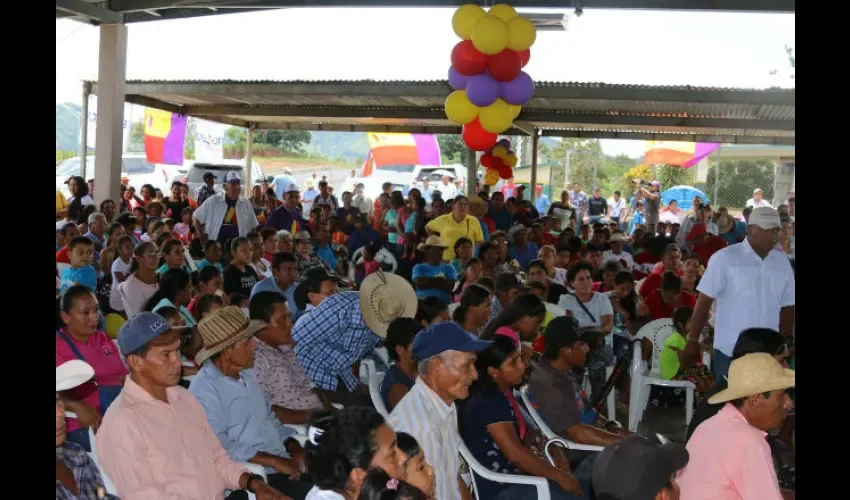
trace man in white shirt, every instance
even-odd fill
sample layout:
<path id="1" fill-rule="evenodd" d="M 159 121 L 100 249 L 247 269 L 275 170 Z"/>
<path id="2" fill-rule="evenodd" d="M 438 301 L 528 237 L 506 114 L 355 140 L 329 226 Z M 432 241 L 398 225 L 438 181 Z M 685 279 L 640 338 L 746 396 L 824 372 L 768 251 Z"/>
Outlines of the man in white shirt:
<path id="1" fill-rule="evenodd" d="M 620 231 L 615 231 L 608 242 L 612 250 L 604 251 L 602 257 L 603 264 L 609 261 L 618 261 L 626 271 L 631 271 L 634 265 L 634 258 L 631 254 L 623 250 L 623 245 L 627 243 L 627 240 L 624 234 Z"/>
<path id="2" fill-rule="evenodd" d="M 219 193 L 209 197 L 193 214 L 193 222 L 198 236 L 204 245 L 208 238 L 215 239 L 224 244 L 227 240 L 237 237 L 244 237 L 259 224 L 251 202 L 245 198 L 241 196 L 241 178 L 237 172 L 228 172 L 225 177 L 224 193 Z"/>
<path id="3" fill-rule="evenodd" d="M 756 188 L 753 192 L 753 198 L 749 199 L 746 204 L 747 207 L 759 208 L 764 207 L 771 207 L 771 205 L 768 201 L 763 199 L 763 192 L 761 188 Z"/>
<path id="4" fill-rule="evenodd" d="M 609 215 L 612 221 L 619 223 L 622 229 L 622 222 L 621 218 L 623 214 L 626 204 L 625 200 L 621 198 L 621 191 L 614 191 L 613 197 L 609 204 Z"/>
<path id="5" fill-rule="evenodd" d="M 424 451 L 426 461 L 435 468 L 436 482 L 435 498 L 442 500 L 472 500 L 471 494 L 459 475 L 460 462 L 458 456 L 461 439 L 458 432 L 455 400 L 468 398 L 469 386 L 478 377 L 474 365 L 476 354 L 489 346 L 491 342 L 478 340 L 465 331 L 455 322 L 435 324 L 419 332 L 414 339 L 412 350 L 414 358 L 418 360 L 419 375 L 413 387 L 396 406 L 390 415 L 389 422 L 397 432 L 406 432 L 415 437 Z"/>
<path id="6" fill-rule="evenodd" d="M 694 311 L 686 352 L 696 360 L 700 353 L 699 336 L 707 320 L 712 303 L 716 300 L 714 347 L 715 379 L 727 375 L 734 346 L 741 331 L 755 327 L 770 328 L 792 337 L 794 325 L 795 283 L 793 271 L 787 257 L 775 249 L 781 224 L 778 212 L 771 207 L 755 208 L 750 216 L 747 228 L 747 237 L 743 242 L 717 251 L 709 260 L 706 270 L 697 289 L 700 295 Z"/>
<path id="7" fill-rule="evenodd" d="M 457 189 L 451 177 L 444 175 L 438 188 L 442 195 L 443 200 L 447 200 L 452 199 L 457 195 Z"/>

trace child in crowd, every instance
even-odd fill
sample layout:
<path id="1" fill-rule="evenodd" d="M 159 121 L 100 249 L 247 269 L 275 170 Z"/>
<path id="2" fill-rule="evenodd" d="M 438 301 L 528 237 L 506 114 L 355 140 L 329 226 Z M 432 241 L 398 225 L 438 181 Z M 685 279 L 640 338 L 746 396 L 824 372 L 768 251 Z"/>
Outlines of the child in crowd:
<path id="1" fill-rule="evenodd" d="M 271 262 L 263 257 L 264 249 L 263 239 L 259 232 L 253 231 L 246 235 L 251 245 L 252 251 L 251 263 L 249 265 L 256 273 L 259 279 L 270 278 L 272 274 L 271 267 Z"/>
<path id="2" fill-rule="evenodd" d="M 172 231 L 178 238 L 186 244 L 189 244 L 194 238 L 194 234 L 192 231 L 192 221 L 193 209 L 188 207 L 187 207 L 182 210 L 180 222 L 174 224 Z"/>
<path id="3" fill-rule="evenodd" d="M 483 269 L 482 264 L 479 258 L 473 256 L 467 263 L 463 271 L 462 276 L 457 282 L 453 290 L 453 302 L 460 302 L 462 293 L 468 286 L 479 282 L 483 274 Z"/>
<path id="4" fill-rule="evenodd" d="M 61 281 L 60 286 L 60 292 L 63 293 L 71 286 L 76 283 L 83 285 L 95 292 L 97 288 L 97 273 L 92 264 L 94 253 L 94 242 L 85 236 L 77 236 L 70 241 L 69 248 L 70 267 L 63 270 L 60 276 Z"/>
<path id="5" fill-rule="evenodd" d="M 635 211 L 630 221 L 628 234 L 633 234 L 637 226 L 645 224 L 644 211 L 644 205 L 642 201 L 636 201 Z"/>
<path id="6" fill-rule="evenodd" d="M 674 330 L 670 337 L 665 341 L 660 362 L 661 377 L 670 380 L 687 380 L 695 384 L 694 405 L 700 405 L 705 398 L 704 394 L 710 390 L 714 384 L 714 379 L 707 366 L 703 364 L 701 359 L 692 359 L 684 354 L 687 341 L 685 337 L 690 329 L 693 309 L 689 307 L 678 307 L 673 314 L 673 326 Z"/>
<path id="7" fill-rule="evenodd" d="M 400 453 L 403 454 L 403 462 L 406 474 L 405 481 L 420 490 L 428 499 L 432 499 L 435 493 L 435 475 L 433 467 L 426 460 L 423 450 L 415 438 L 409 434 L 404 432 L 397 432 L 397 445 Z"/>
<path id="8" fill-rule="evenodd" d="M 418 488 L 407 482 L 392 478 L 382 468 L 370 469 L 363 481 L 359 497 L 360 500 L 427 500 L 430 498 Z"/>
<path id="9" fill-rule="evenodd" d="M 381 266 L 379 261 L 375 260 L 379 251 L 380 252 L 382 245 L 380 241 L 374 241 L 365 247 L 362 253 L 363 255 L 363 261 L 362 265 L 363 269 L 363 278 L 379 270 Z"/>
<path id="10" fill-rule="evenodd" d="M 163 260 L 162 265 L 158 268 L 156 272 L 161 275 L 171 269 L 181 269 L 190 274 L 191 274 L 191 270 L 184 262 L 184 248 L 181 242 L 175 239 L 172 239 L 167 241 L 160 247 Z"/>
<path id="11" fill-rule="evenodd" d="M 263 256 L 268 262 L 272 262 L 274 254 L 278 252 L 279 238 L 277 230 L 271 227 L 266 227 L 259 232 L 262 238 L 263 250 Z"/>
<path id="12" fill-rule="evenodd" d="M 224 292 L 228 294 L 240 293 L 249 296 L 254 286 L 260 279 L 253 267 L 251 267 L 253 253 L 253 249 L 249 240 L 243 237 L 239 237 L 231 240 L 231 260 L 230 265 L 225 268 L 223 272 L 224 284 Z"/>
<path id="13" fill-rule="evenodd" d="M 204 250 L 205 258 L 199 262 L 197 266 L 199 271 L 210 265 L 214 266 L 220 270 L 218 271 L 223 271 L 223 267 L 219 260 L 221 257 L 222 249 L 221 245 L 218 241 L 210 239 L 205 245 Z"/>

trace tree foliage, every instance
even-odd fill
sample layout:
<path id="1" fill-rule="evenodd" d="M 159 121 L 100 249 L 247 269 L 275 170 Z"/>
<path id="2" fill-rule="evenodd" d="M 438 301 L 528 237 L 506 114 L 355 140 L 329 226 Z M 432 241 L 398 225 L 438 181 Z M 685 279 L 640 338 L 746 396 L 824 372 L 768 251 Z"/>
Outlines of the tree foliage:
<path id="1" fill-rule="evenodd" d="M 674 165 L 661 165 L 656 167 L 656 179 L 659 180 L 663 189 L 679 185 L 692 185 L 693 176 L 692 169 L 687 169 Z"/>
<path id="2" fill-rule="evenodd" d="M 128 135 L 128 142 L 126 146 L 126 151 L 135 153 L 140 152 L 144 152 L 144 122 L 135 122 L 130 124 L 130 131 Z"/>
<path id="3" fill-rule="evenodd" d="M 464 156 L 466 148 L 462 140 L 461 135 L 455 134 L 437 134 L 437 141 L 440 148 L 441 158 L 442 163 L 455 163 L 464 164 Z"/>
<path id="4" fill-rule="evenodd" d="M 713 201 L 713 205 L 740 208 L 745 206 L 746 201 L 752 197 L 752 193 L 755 188 L 761 188 L 765 199 L 772 200 L 774 192 L 775 166 L 773 161 L 767 160 L 721 160 L 718 199 L 714 200 L 714 189 L 717 172 L 716 168 L 709 169 L 705 192 Z"/>
<path id="5" fill-rule="evenodd" d="M 295 153 L 303 153 L 305 146 L 310 144 L 311 140 L 311 132 L 304 130 L 263 130 L 254 132 L 254 142 L 258 144 L 266 144 L 280 148 L 285 151 L 289 151 Z"/>
<path id="6" fill-rule="evenodd" d="M 655 179 L 652 170 L 648 166 L 641 164 L 633 167 L 624 174 L 622 176 L 620 184 L 620 190 L 626 197 L 625 193 L 631 193 L 635 191 L 635 186 L 634 181 L 640 179 L 648 182 Z"/>

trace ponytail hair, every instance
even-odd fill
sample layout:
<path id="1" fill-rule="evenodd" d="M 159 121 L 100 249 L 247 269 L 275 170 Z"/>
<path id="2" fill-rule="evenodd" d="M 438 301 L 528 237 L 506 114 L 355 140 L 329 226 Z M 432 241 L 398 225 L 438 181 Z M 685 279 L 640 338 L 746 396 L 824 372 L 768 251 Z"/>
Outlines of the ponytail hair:
<path id="1" fill-rule="evenodd" d="M 146 251 L 151 250 L 156 251 L 156 245 L 152 242 L 144 242 L 135 247 L 129 273 L 132 274 L 138 271 L 140 266 L 139 265 L 138 260 L 142 258 Z"/>

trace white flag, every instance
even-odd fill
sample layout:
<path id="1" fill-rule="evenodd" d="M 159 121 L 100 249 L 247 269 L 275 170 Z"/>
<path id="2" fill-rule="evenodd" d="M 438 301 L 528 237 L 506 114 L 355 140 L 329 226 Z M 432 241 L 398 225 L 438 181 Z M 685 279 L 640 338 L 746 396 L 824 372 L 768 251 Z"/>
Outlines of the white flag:
<path id="1" fill-rule="evenodd" d="M 221 162 L 223 159 L 223 143 L 225 131 L 228 126 L 200 119 L 196 119 L 195 140 L 195 159 L 199 161 L 208 162 Z"/>

